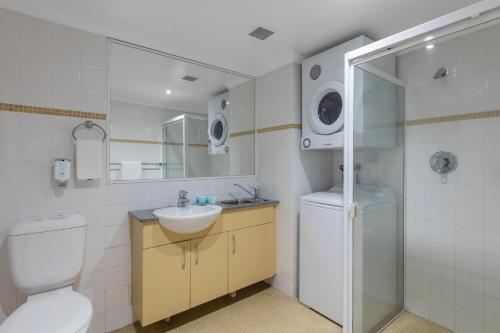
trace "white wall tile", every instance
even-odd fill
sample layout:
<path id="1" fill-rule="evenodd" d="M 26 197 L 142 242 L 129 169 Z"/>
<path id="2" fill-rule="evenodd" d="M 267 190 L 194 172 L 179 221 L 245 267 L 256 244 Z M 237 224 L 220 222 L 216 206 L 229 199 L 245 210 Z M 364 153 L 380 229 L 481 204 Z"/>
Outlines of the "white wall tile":
<path id="1" fill-rule="evenodd" d="M 124 265 L 108 269 L 107 271 L 106 288 L 110 289 L 124 285 L 131 286 L 131 265 Z"/>
<path id="2" fill-rule="evenodd" d="M 486 276 L 492 278 L 500 280 L 500 257 L 486 254 L 484 258 L 484 271 Z"/>
<path id="3" fill-rule="evenodd" d="M 484 308 L 484 319 L 487 323 L 497 327 L 500 327 L 500 318 L 498 315 L 500 312 L 500 300 L 487 296 L 485 297 Z"/>
<path id="4" fill-rule="evenodd" d="M 106 310 L 111 311 L 129 304 L 129 287 L 126 285 L 108 290 L 106 292 Z"/>
<path id="5" fill-rule="evenodd" d="M 124 225 L 108 227 L 106 229 L 106 247 L 109 248 L 124 245 L 130 244 L 130 229 L 127 223 Z"/>
<path id="6" fill-rule="evenodd" d="M 463 249 L 470 250 L 478 252 L 482 252 L 484 245 L 484 235 L 483 231 L 480 231 L 472 229 L 457 227 L 456 230 L 456 237 L 455 242 L 455 246 Z"/>
<path id="7" fill-rule="evenodd" d="M 486 232 L 485 235 L 485 245 L 484 249 L 486 254 L 490 254 L 492 255 L 499 256 L 500 258 L 500 234 L 488 232 Z"/>
<path id="8" fill-rule="evenodd" d="M 106 262 L 107 268 L 116 267 L 130 264 L 130 245 L 124 245 L 106 249 Z"/>
<path id="9" fill-rule="evenodd" d="M 79 286 L 79 290 L 90 293 L 96 293 L 100 292 L 105 291 L 107 286 L 106 283 L 106 271 L 102 270 L 103 271 L 98 271 L 81 275 Z"/>
<path id="10" fill-rule="evenodd" d="M 113 226 L 123 224 L 128 224 L 129 219 L 128 216 L 129 207 L 128 204 L 121 204 L 117 205 L 108 205 L 106 208 L 106 225 L 109 226 Z"/>
<path id="11" fill-rule="evenodd" d="M 125 306 L 121 307 L 108 312 L 107 311 L 106 318 L 106 331 L 109 332 L 117 329 L 127 325 L 132 322 L 132 310 L 130 304 Z"/>

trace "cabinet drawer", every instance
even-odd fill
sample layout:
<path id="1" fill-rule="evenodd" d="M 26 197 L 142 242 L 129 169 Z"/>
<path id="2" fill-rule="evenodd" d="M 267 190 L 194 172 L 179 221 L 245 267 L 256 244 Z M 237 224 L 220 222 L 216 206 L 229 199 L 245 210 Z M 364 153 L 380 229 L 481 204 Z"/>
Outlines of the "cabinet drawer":
<path id="1" fill-rule="evenodd" d="M 192 234 L 178 234 L 170 231 L 161 226 L 157 221 L 153 222 L 149 222 L 142 227 L 142 248 L 146 249 L 154 247 L 188 240 L 195 238 L 199 238 L 214 234 L 221 233 L 222 229 L 221 216 L 219 217 L 212 226 L 200 232 Z"/>
<path id="2" fill-rule="evenodd" d="M 265 207 L 258 207 L 246 209 L 239 209 L 232 211 L 228 211 L 221 215 L 223 226 L 224 231 L 230 231 L 273 222 L 275 217 L 274 210 L 274 206 L 269 206 Z"/>

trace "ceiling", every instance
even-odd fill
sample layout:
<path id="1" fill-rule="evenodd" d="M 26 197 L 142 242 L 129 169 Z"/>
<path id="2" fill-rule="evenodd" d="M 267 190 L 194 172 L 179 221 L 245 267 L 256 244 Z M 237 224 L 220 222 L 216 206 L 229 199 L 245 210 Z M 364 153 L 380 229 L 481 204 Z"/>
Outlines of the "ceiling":
<path id="1" fill-rule="evenodd" d="M 373 39 L 382 38 L 478 1 L 474 0 L 299 0 L 210 0 L 150 0 L 146 1 L 126 0 L 0 0 L 0 6 L 56 22 L 183 56 L 189 58 L 251 75 L 258 76 L 287 63 L 297 61 L 362 33 Z M 265 41 L 252 38 L 247 35 L 259 25 L 276 32 Z"/>
<path id="2" fill-rule="evenodd" d="M 210 68 L 174 59 L 128 46 L 112 43 L 110 51 L 111 63 L 110 72 L 110 87 L 111 99 L 138 104 L 154 106 L 181 111 L 208 114 L 208 102 L 210 98 L 243 83 L 248 81 L 248 78 L 224 72 Z M 187 75 L 199 78 L 192 83 L 181 79 Z M 167 89 L 172 91 L 170 95 L 165 94 Z"/>

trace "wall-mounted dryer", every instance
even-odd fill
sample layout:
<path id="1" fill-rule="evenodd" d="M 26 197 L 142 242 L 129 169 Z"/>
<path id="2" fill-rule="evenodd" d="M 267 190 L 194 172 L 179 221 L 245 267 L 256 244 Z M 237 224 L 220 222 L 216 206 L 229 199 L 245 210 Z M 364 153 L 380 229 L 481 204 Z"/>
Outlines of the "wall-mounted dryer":
<path id="1" fill-rule="evenodd" d="M 212 98 L 208 104 L 208 126 L 209 146 L 208 150 L 209 154 L 229 154 L 229 110 L 230 108 L 229 93 L 225 92 Z"/>
<path id="2" fill-rule="evenodd" d="M 363 35 L 302 61 L 302 132 L 301 145 L 302 149 L 343 149 L 343 130 L 345 102 L 344 97 L 344 57 L 345 53 L 373 42 Z"/>

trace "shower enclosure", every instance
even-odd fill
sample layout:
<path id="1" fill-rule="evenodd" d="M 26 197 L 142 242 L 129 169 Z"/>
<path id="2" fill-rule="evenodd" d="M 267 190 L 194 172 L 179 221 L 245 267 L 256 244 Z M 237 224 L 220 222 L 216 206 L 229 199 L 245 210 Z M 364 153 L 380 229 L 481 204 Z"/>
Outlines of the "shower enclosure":
<path id="1" fill-rule="evenodd" d="M 210 176 L 209 172 L 208 137 L 208 118 L 204 116 L 187 114 L 183 114 L 167 121 L 162 124 L 162 130 L 164 146 L 163 153 L 163 178 L 175 178 L 198 177 Z"/>
<path id="2" fill-rule="evenodd" d="M 500 1 L 486 0 L 346 54 L 346 98 L 344 167 L 345 229 L 345 300 L 344 333 L 396 332 L 448 332 L 481 333 L 500 332 L 500 63 Z M 370 142 L 370 149 L 362 140 Z"/>

